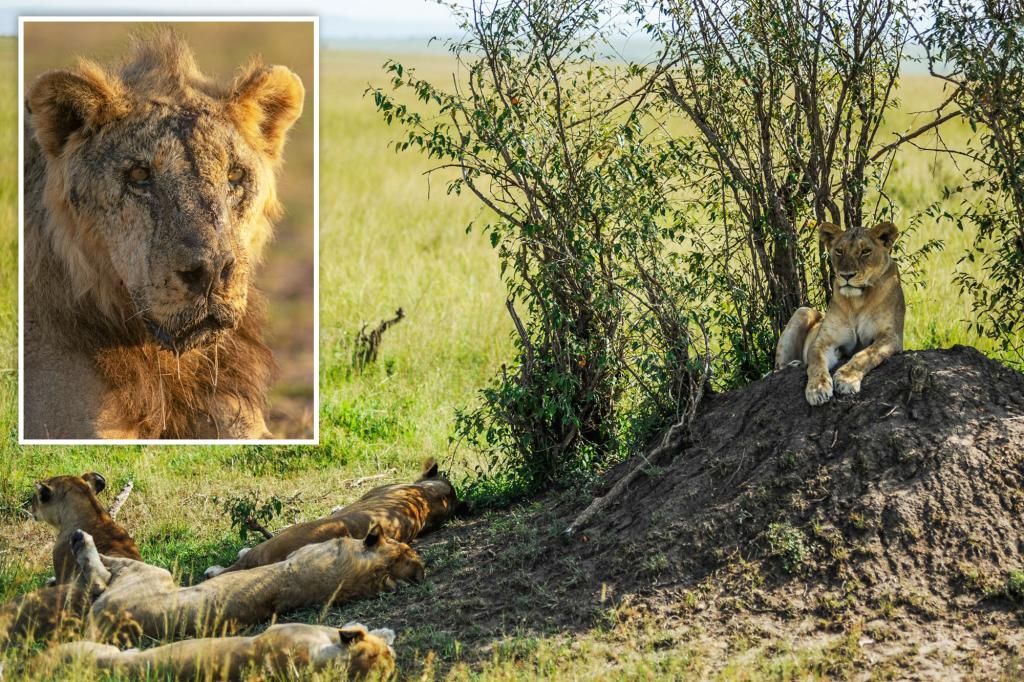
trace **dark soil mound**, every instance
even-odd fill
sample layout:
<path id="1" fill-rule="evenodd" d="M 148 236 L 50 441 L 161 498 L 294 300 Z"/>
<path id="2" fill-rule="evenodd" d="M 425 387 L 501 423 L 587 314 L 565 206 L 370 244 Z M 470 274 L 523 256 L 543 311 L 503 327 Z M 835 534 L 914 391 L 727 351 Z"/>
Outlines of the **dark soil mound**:
<path id="1" fill-rule="evenodd" d="M 943 637 L 956 639 L 979 623 L 1015 622 L 1012 599 L 1024 597 L 1006 584 L 1010 572 L 1024 567 L 1024 376 L 967 347 L 912 353 L 895 356 L 867 376 L 861 393 L 812 409 L 803 398 L 805 371 L 792 367 L 742 389 L 708 398 L 686 444 L 654 461 L 609 508 L 571 538 L 563 532 L 593 497 L 580 493 L 553 494 L 525 507 L 460 523 L 417 543 L 427 562 L 428 584 L 369 603 L 354 604 L 336 617 L 388 623 L 423 650 L 457 640 L 470 650 L 511 633 L 568 631 L 593 627 L 625 600 L 674 623 L 703 621 L 706 633 L 753 615 L 789 622 L 792 617 L 890 619 L 897 608 L 916 624 L 899 637 L 917 642 L 941 624 L 962 628 Z M 607 475 L 605 491 L 636 465 L 636 458 Z"/>
<path id="2" fill-rule="evenodd" d="M 618 508 L 593 523 L 589 533 L 609 555 L 616 534 L 628 532 L 640 548 L 660 547 L 677 579 L 697 581 L 733 557 L 768 560 L 777 573 L 813 577 L 879 593 L 928 594 L 949 599 L 966 594 L 976 600 L 976 588 L 1005 579 L 1007 571 L 1024 566 L 1024 376 L 964 346 L 949 350 L 907 353 L 893 358 L 866 377 L 861 394 L 812 408 L 803 400 L 804 369 L 788 368 L 740 390 L 712 397 L 694 424 L 690 446 L 637 481 Z"/>

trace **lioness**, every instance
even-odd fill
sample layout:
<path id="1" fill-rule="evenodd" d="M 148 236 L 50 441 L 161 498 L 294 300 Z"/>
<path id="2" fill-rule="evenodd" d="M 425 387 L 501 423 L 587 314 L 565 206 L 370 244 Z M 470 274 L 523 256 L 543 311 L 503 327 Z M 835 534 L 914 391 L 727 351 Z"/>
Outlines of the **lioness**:
<path id="1" fill-rule="evenodd" d="M 95 472 L 89 472 L 80 476 L 60 476 L 37 482 L 31 505 L 32 516 L 37 520 L 45 522 L 57 529 L 58 536 L 53 549 L 53 559 L 56 583 L 64 583 L 70 580 L 77 568 L 70 542 L 71 535 L 78 529 L 86 531 L 93 537 L 99 551 L 106 555 L 141 560 L 141 556 L 133 540 L 124 528 L 114 521 L 96 496 L 106 488 L 106 482 L 103 476 Z"/>
<path id="2" fill-rule="evenodd" d="M 76 580 L 77 564 L 71 549 L 70 539 L 76 529 L 84 529 L 92 535 L 98 550 L 110 556 L 140 560 L 141 556 L 133 540 L 123 527 L 114 522 L 96 496 L 107 486 L 103 476 L 93 471 L 80 476 L 60 476 L 37 482 L 31 504 L 33 518 L 54 526 L 59 531 L 53 550 L 55 584 L 22 595 L 0 607 L 0 644 L 30 638 L 41 639 L 50 635 L 65 625 L 77 625 L 88 609 L 93 595 L 87 580 Z"/>
<path id="3" fill-rule="evenodd" d="M 292 525 L 259 545 L 241 552 L 237 561 L 229 567 L 212 566 L 204 573 L 209 578 L 228 572 L 251 568 L 281 561 L 298 548 L 338 537 L 364 538 L 372 525 L 379 527 L 387 537 L 403 542 L 409 542 L 421 534 L 438 528 L 465 505 L 458 500 L 454 487 L 439 471 L 436 461 L 428 459 L 418 480 L 414 483 L 382 486 L 371 490 L 355 502 L 323 518 Z"/>
<path id="4" fill-rule="evenodd" d="M 82 574 L 100 593 L 91 606 L 88 619 L 105 640 L 114 637 L 133 639 L 140 635 L 161 639 L 176 636 L 219 634 L 266 621 L 275 615 L 299 608 L 339 603 L 396 588 L 399 581 L 420 582 L 424 575 L 423 563 L 412 547 L 383 536 L 379 528 L 373 527 L 363 540 L 341 538 L 303 547 L 281 562 L 217 577 L 191 587 L 178 587 L 169 571 L 137 561 L 98 555 L 92 538 L 85 532 L 74 533 L 71 543 Z"/>
<path id="5" fill-rule="evenodd" d="M 24 423 L 27 438 L 252 438 L 269 436 L 263 410 L 274 367 L 272 355 L 262 339 L 262 304 L 250 278 L 282 209 L 275 195 L 275 173 L 281 165 L 286 133 L 302 112 L 304 92 L 300 79 L 287 68 L 252 62 L 230 84 L 217 83 L 199 71 L 189 47 L 170 31 L 138 38 L 126 59 L 106 66 L 82 59 L 74 69 L 46 72 L 28 87 L 24 163 L 25 218 Z"/>
<path id="6" fill-rule="evenodd" d="M 829 252 L 835 276 L 832 299 L 826 315 L 805 306 L 797 310 L 789 321 L 778 342 L 775 366 L 780 369 L 795 361 L 803 361 L 807 367 L 806 399 L 810 405 L 821 405 L 833 397 L 833 387 L 839 394 L 857 394 L 865 374 L 894 354 L 902 351 L 905 304 L 897 266 L 890 255 L 899 231 L 891 222 L 883 222 L 868 230 L 856 228 L 846 231 L 831 223 L 822 223 L 819 228 L 822 240 Z M 830 373 L 842 358 L 852 356 L 835 374 L 834 381 Z"/>
<path id="7" fill-rule="evenodd" d="M 324 626 L 292 623 L 274 625 L 257 636 L 193 639 L 147 649 L 120 650 L 116 647 L 95 642 L 74 642 L 59 646 L 46 658 L 57 663 L 86 659 L 99 668 L 130 676 L 170 675 L 174 679 L 240 680 L 249 671 L 276 678 L 293 679 L 303 672 L 321 670 L 330 666 L 343 667 L 349 679 L 361 679 L 371 676 L 375 679 L 390 679 L 395 667 L 393 645 L 395 634 L 390 628 L 368 631 L 365 626 L 354 622 L 339 629 Z"/>

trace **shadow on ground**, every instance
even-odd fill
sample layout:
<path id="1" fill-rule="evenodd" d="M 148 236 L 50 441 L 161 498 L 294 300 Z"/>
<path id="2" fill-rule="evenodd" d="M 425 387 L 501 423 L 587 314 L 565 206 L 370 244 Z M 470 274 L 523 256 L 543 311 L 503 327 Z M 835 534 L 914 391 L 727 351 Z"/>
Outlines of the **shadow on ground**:
<path id="1" fill-rule="evenodd" d="M 1020 651 L 1020 602 L 1024 588 L 1024 531 L 1024 376 L 964 346 L 947 350 L 912 352 L 895 357 L 866 377 L 861 394 L 811 409 L 803 399 L 803 369 L 790 368 L 740 390 L 710 397 L 696 420 L 688 442 L 644 471 L 617 505 L 571 539 L 562 532 L 593 496 L 580 493 L 551 494 L 530 505 L 461 522 L 416 543 L 428 566 L 426 584 L 329 611 L 327 622 L 358 620 L 399 630 L 400 656 L 410 665 L 432 650 L 446 662 L 483 660 L 506 637 L 570 635 L 606 626 L 627 613 L 654 620 L 668 637 L 700 638 L 727 651 L 740 631 L 747 642 L 773 638 L 810 639 L 856 627 L 853 647 L 864 667 L 888 661 L 896 670 L 1001 672 Z M 605 478 L 603 493 L 633 465 L 627 462 Z"/>

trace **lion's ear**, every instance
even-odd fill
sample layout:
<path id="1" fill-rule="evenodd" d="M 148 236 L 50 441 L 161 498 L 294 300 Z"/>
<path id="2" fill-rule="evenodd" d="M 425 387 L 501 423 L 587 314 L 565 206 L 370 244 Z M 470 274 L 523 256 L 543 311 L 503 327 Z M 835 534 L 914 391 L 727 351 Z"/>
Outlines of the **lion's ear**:
<path id="1" fill-rule="evenodd" d="M 228 112 L 250 144 L 275 160 L 280 158 L 288 131 L 301 114 L 303 109 L 304 89 L 300 78 L 284 66 L 265 66 L 255 63 L 235 81 L 228 103 Z"/>
<path id="2" fill-rule="evenodd" d="M 30 87 L 27 98 L 27 102 L 38 142 L 46 153 L 52 157 L 59 156 L 71 136 L 76 133 L 87 135 L 94 133 L 106 124 L 122 115 L 126 108 L 125 96 L 120 82 L 106 73 L 98 66 L 90 62 L 82 61 L 76 71 L 59 70 L 43 74 Z"/>
<path id="3" fill-rule="evenodd" d="M 362 640 L 366 638 L 367 632 L 366 627 L 359 623 L 349 623 L 338 630 L 341 643 L 349 645 Z"/>
<path id="4" fill-rule="evenodd" d="M 869 232 L 870 235 L 882 244 L 888 249 L 892 248 L 899 233 L 898 228 L 892 222 L 886 221 L 873 227 Z"/>
<path id="5" fill-rule="evenodd" d="M 83 474 L 82 478 L 92 489 L 95 494 L 98 494 L 106 488 L 106 482 L 104 477 L 100 474 L 96 472 L 90 472 Z"/>
<path id="6" fill-rule="evenodd" d="M 843 231 L 841 227 L 835 224 L 827 222 L 820 223 L 818 228 L 821 241 L 826 249 L 830 249 L 832 245 L 843 233 Z"/>
<path id="7" fill-rule="evenodd" d="M 41 482 L 37 482 L 35 485 L 37 495 L 41 503 L 45 503 L 49 502 L 53 494 L 52 488 L 45 483 Z"/>
<path id="8" fill-rule="evenodd" d="M 369 634 L 379 637 L 389 646 L 393 645 L 396 638 L 394 630 L 387 628 L 380 628 L 369 632 Z"/>
<path id="9" fill-rule="evenodd" d="M 380 526 L 376 523 L 371 527 L 370 527 L 364 541 L 364 548 L 371 549 L 378 545 L 380 541 L 382 533 Z"/>

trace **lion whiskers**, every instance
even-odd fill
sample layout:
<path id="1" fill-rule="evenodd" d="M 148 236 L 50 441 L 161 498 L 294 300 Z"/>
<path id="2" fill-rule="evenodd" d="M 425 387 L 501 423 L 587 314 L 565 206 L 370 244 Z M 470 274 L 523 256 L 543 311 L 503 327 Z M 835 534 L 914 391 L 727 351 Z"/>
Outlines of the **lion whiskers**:
<path id="1" fill-rule="evenodd" d="M 133 299 L 133 307 L 137 310 L 134 314 L 123 320 L 125 324 L 139 317 L 152 310 L 152 307 L 146 307 L 139 309 Z"/>

